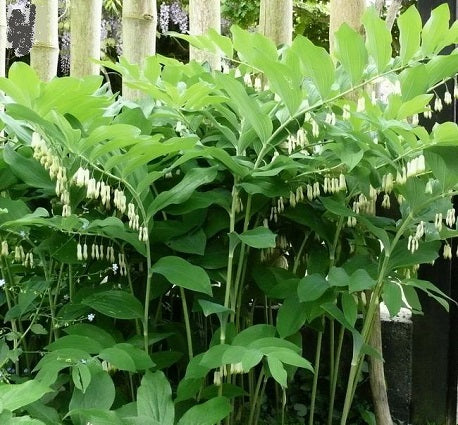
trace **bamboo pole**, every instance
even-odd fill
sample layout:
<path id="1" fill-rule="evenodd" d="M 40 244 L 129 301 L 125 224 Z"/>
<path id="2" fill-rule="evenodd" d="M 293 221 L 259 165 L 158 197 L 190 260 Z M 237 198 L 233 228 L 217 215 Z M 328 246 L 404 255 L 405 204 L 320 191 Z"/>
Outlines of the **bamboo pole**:
<path id="1" fill-rule="evenodd" d="M 0 77 L 4 77 L 6 74 L 6 55 L 7 33 L 6 9 L 6 0 L 0 0 Z"/>
<path id="2" fill-rule="evenodd" d="M 36 13 L 34 39 L 30 55 L 30 63 L 32 67 L 37 73 L 40 79 L 47 82 L 57 75 L 58 58 L 59 54 L 58 33 L 58 0 L 33 0 L 36 7 Z"/>
<path id="3" fill-rule="evenodd" d="M 259 32 L 274 41 L 277 46 L 281 44 L 291 44 L 293 32 L 293 4 L 292 0 L 261 0 L 260 7 Z"/>
<path id="4" fill-rule="evenodd" d="M 190 35 L 201 35 L 206 33 L 211 28 L 220 33 L 221 29 L 221 6 L 219 0 L 189 0 L 189 15 Z M 198 62 L 208 62 L 212 69 L 220 69 L 221 65 L 221 61 L 219 56 L 208 52 L 205 52 L 190 46 L 190 60 L 195 60 Z"/>
<path id="5" fill-rule="evenodd" d="M 156 0 L 124 0 L 122 15 L 122 31 L 123 55 L 129 63 L 136 64 L 143 66 L 144 62 L 147 57 L 155 54 L 156 40 L 157 11 Z M 122 93 L 124 98 L 131 100 L 137 99 L 141 97 L 141 92 L 130 88 L 123 84 Z"/>
<path id="6" fill-rule="evenodd" d="M 98 75 L 101 67 L 90 59 L 100 59 L 100 48 L 102 0 L 71 0 L 71 31 L 70 54 L 70 75 L 76 77 L 81 77 L 89 75 Z"/>

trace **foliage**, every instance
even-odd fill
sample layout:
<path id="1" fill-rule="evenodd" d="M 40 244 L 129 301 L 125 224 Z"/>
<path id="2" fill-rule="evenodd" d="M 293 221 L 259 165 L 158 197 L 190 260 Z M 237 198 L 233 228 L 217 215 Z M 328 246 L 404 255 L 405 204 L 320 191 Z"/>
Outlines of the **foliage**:
<path id="1" fill-rule="evenodd" d="M 329 393 L 328 424 L 339 418 L 342 425 L 355 415 L 351 409 L 366 355 L 380 355 L 368 345 L 374 314 L 382 298 L 394 316 L 404 304 L 419 312 L 418 291 L 423 291 L 447 307 L 446 297 L 430 283 L 416 278 L 417 265 L 453 255 L 448 240 L 458 233 L 451 198 L 458 191 L 457 149 L 458 129 L 455 123 L 436 123 L 430 131 L 418 123 L 418 113 L 431 116 L 444 105 L 433 91 L 445 81 L 449 86 L 458 71 L 457 52 L 438 57 L 443 47 L 456 43 L 456 24 L 449 29 L 449 10 L 441 5 L 424 27 L 404 24 L 419 21 L 416 8 L 409 9 L 400 21 L 400 56 L 391 58 L 391 35 L 372 9 L 364 17 L 366 40 L 344 25 L 337 34 L 336 64 L 326 51 L 301 36 L 280 53 L 267 38 L 232 27 L 232 40 L 212 32 L 202 37 L 179 35 L 195 45 L 222 53 L 236 65 L 227 74 L 160 56 L 150 57 L 142 70 L 122 59 L 104 64 L 122 73 L 125 82 L 146 95 L 136 103 L 116 99 L 99 77 L 59 78 L 43 84 L 26 64 L 16 63 L 0 84 L 6 109 L 0 115 L 4 137 L 0 163 L 1 307 L 4 323 L 0 346 L 2 423 L 64 424 L 215 424 L 222 421 L 252 425 L 260 421 L 264 394 L 276 394 L 278 421 L 284 417 L 289 392 L 298 370 L 308 378 L 306 417 L 313 424 L 319 394 Z M 321 340 L 332 328 L 332 368 L 326 381 L 319 374 Z M 372 97 L 373 86 L 383 78 L 392 82 L 395 91 L 384 100 Z M 342 342 L 345 334 L 354 341 L 351 366 L 340 361 Z M 339 369 L 349 370 L 346 390 L 340 391 Z M 316 347 L 302 336 L 305 328 L 316 335 Z M 303 356 L 303 348 L 317 352 L 314 364 Z M 342 400 L 344 411 L 338 411 L 334 399 Z M 447 89 L 445 104 L 452 99 Z"/>

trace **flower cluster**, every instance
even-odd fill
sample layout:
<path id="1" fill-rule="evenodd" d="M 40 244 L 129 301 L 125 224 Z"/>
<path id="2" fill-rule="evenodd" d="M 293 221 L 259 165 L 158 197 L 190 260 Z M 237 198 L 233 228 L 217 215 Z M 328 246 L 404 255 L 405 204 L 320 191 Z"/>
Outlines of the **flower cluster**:
<path id="1" fill-rule="evenodd" d="M 300 128 L 295 135 L 290 134 L 287 138 L 287 142 L 286 140 L 288 153 L 289 155 L 299 147 L 303 150 L 308 144 L 308 140 L 306 130 L 302 128 Z M 316 121 L 312 121 L 315 122 L 316 124 Z"/>
<path id="2" fill-rule="evenodd" d="M 342 173 L 341 173 L 338 178 L 334 177 L 334 178 L 327 176 L 324 178 L 323 189 L 324 193 L 329 193 L 333 194 L 342 191 L 346 192 L 347 188 L 345 177 Z"/>
<path id="3" fill-rule="evenodd" d="M 170 23 L 177 25 L 181 33 L 188 33 L 188 16 L 186 12 L 182 7 L 179 1 L 174 1 L 170 4 L 163 2 L 161 3 L 159 9 L 159 26 L 162 33 L 166 33 L 170 27 Z"/>
<path id="4" fill-rule="evenodd" d="M 40 162 L 40 163 L 49 173 L 49 175 L 52 180 L 56 179 L 56 183 L 55 192 L 63 205 L 62 216 L 66 217 L 71 215 L 70 196 L 68 186 L 68 182 L 66 168 L 62 165 L 58 156 L 49 149 L 45 141 L 38 133 L 34 132 L 32 135 L 31 146 L 33 150 L 33 158 Z"/>

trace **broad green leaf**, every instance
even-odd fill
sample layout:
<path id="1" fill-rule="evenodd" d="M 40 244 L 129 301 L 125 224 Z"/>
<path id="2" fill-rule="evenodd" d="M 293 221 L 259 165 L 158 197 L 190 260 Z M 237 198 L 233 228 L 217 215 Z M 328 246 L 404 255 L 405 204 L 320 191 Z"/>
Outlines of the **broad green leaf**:
<path id="1" fill-rule="evenodd" d="M 77 347 L 91 354 L 96 354 L 100 352 L 103 348 L 97 341 L 92 339 L 89 337 L 81 335 L 67 335 L 61 337 L 47 346 L 46 348 L 50 351 L 60 350 L 61 349 Z"/>
<path id="2" fill-rule="evenodd" d="M 166 242 L 166 245 L 175 251 L 180 252 L 187 253 L 191 254 L 204 255 L 207 239 L 205 234 L 203 230 L 199 229 L 197 232 L 186 234 L 177 238 L 174 238 Z"/>
<path id="3" fill-rule="evenodd" d="M 381 73 L 385 70 L 388 64 L 391 59 L 392 53 L 391 45 L 392 41 L 391 33 L 387 27 L 385 22 L 381 19 L 373 6 L 367 9 L 362 18 L 365 29 L 366 37 L 366 47 L 369 54 L 374 60 L 377 67 L 378 72 Z"/>
<path id="4" fill-rule="evenodd" d="M 206 300 L 200 299 L 197 301 L 202 309 L 203 314 L 207 317 L 212 314 L 228 314 L 234 311 L 222 305 Z"/>
<path id="5" fill-rule="evenodd" d="M 424 112 L 426 107 L 434 96 L 431 94 L 422 94 L 424 95 L 419 95 L 403 103 L 400 107 L 397 114 L 397 119 L 402 120 L 415 114 L 418 114 Z"/>
<path id="6" fill-rule="evenodd" d="M 458 147 L 456 146 L 434 146 L 429 148 L 424 151 L 425 160 L 427 165 L 431 170 L 433 174 L 439 181 L 444 191 L 448 189 L 456 187 L 458 179 L 458 163 L 456 160 L 456 156 L 458 153 Z"/>
<path id="7" fill-rule="evenodd" d="M 350 276 L 349 293 L 362 291 L 372 289 L 375 285 L 376 282 L 372 278 L 367 272 L 366 270 L 362 269 L 358 269 Z"/>
<path id="8" fill-rule="evenodd" d="M 311 79 L 318 90 L 322 99 L 325 100 L 329 95 L 335 79 L 335 68 L 329 53 L 323 48 L 316 46 L 308 39 L 299 35 L 292 43 L 291 50 L 295 51 L 300 59 L 301 70 L 305 77 L 311 78 Z"/>
<path id="9" fill-rule="evenodd" d="M 115 343 L 115 339 L 106 331 L 98 326 L 86 323 L 78 323 L 64 328 L 63 329 L 64 332 L 70 335 L 80 335 L 85 336 L 93 340 L 98 342 L 103 348 L 112 347 Z"/>
<path id="10" fill-rule="evenodd" d="M 348 275 L 344 269 L 340 267 L 332 267 L 329 272 L 328 277 L 328 281 L 330 286 L 335 286 L 339 287 L 348 286 L 350 285 L 350 279 Z"/>
<path id="11" fill-rule="evenodd" d="M 401 72 L 399 79 L 401 84 L 402 100 L 405 102 L 416 97 L 420 95 L 424 95 L 429 87 L 429 75 L 426 67 L 423 63 L 412 68 L 408 68 Z"/>
<path id="12" fill-rule="evenodd" d="M 69 410 L 98 408 L 96 409 L 110 409 L 114 401 L 115 395 L 115 388 L 112 380 L 109 374 L 100 369 L 96 369 L 90 366 L 92 378 L 84 393 L 80 389 L 75 388 L 69 404 Z M 72 418 L 75 423 L 84 424 L 86 423 L 80 415 L 76 413 Z"/>
<path id="13" fill-rule="evenodd" d="M 213 398 L 206 402 L 192 407 L 180 418 L 177 425 L 216 425 L 229 415 L 232 409 L 229 400 L 225 397 L 222 396 Z"/>
<path id="14" fill-rule="evenodd" d="M 319 274 L 312 274 L 305 277 L 300 280 L 297 291 L 299 298 L 300 302 L 307 302 L 314 301 L 321 297 L 329 288 L 329 284 L 323 276 Z"/>
<path id="15" fill-rule="evenodd" d="M 99 358 L 108 362 L 117 369 L 124 370 L 131 372 L 136 372 L 135 362 L 126 351 L 116 347 L 110 347 L 102 350 L 98 355 Z"/>
<path id="16" fill-rule="evenodd" d="M 159 211 L 172 204 L 179 204 L 188 200 L 198 187 L 211 182 L 216 178 L 217 172 L 216 167 L 211 167 L 209 168 L 194 168 L 187 172 L 185 176 L 178 184 L 168 191 L 162 192 L 156 197 L 150 205 L 147 213 L 148 217 L 151 217 Z"/>
<path id="17" fill-rule="evenodd" d="M 296 294 L 285 299 L 278 311 L 276 326 L 279 334 L 282 339 L 294 334 L 302 328 L 306 320 L 306 310 L 304 304 L 299 301 Z"/>
<path id="18" fill-rule="evenodd" d="M 397 23 L 399 30 L 400 56 L 402 64 L 407 64 L 414 56 L 420 48 L 420 37 L 422 26 L 421 16 L 415 6 L 412 6 L 397 19 Z"/>
<path id="19" fill-rule="evenodd" d="M 215 80 L 223 90 L 227 92 L 232 102 L 238 111 L 240 117 L 247 120 L 251 125 L 253 127 L 261 142 L 264 143 L 268 140 L 272 133 L 273 126 L 270 117 L 267 115 L 262 113 L 261 109 L 256 100 L 248 95 L 243 85 L 231 76 L 224 74 L 216 74 Z"/>
<path id="20" fill-rule="evenodd" d="M 287 373 L 284 367 L 282 362 L 277 358 L 273 356 L 268 356 L 267 361 L 270 373 L 276 382 L 282 386 L 284 388 L 288 387 L 287 386 Z"/>
<path id="21" fill-rule="evenodd" d="M 151 268 L 153 273 L 161 274 L 163 276 L 171 283 L 180 287 L 207 294 L 212 295 L 210 280 L 205 270 L 198 266 L 196 266 L 179 257 L 171 256 L 161 257 Z"/>
<path id="22" fill-rule="evenodd" d="M 357 317 L 357 301 L 356 301 L 354 296 L 348 293 L 344 292 L 341 297 L 342 306 L 342 310 L 345 318 L 350 325 L 353 326 L 355 325 Z"/>
<path id="23" fill-rule="evenodd" d="M 400 311 L 402 304 L 402 292 L 400 287 L 398 284 L 391 282 L 385 282 L 383 286 L 383 290 L 382 294 L 383 300 L 388 309 L 390 316 L 395 316 Z"/>
<path id="24" fill-rule="evenodd" d="M 445 3 L 435 8 L 431 13 L 431 16 L 426 23 L 422 32 L 422 39 L 421 50 L 424 55 L 429 55 L 433 53 L 437 53 L 437 48 L 440 44 L 441 40 L 445 38 L 449 30 L 450 12 L 448 4 Z"/>
<path id="25" fill-rule="evenodd" d="M 304 358 L 299 354 L 295 351 L 291 350 L 287 348 L 276 348 L 271 350 L 267 352 L 267 357 L 270 358 L 274 357 L 281 361 L 282 363 L 293 366 L 298 367 L 304 368 L 313 372 L 313 368 L 310 362 Z"/>
<path id="26" fill-rule="evenodd" d="M 273 326 L 265 324 L 258 324 L 249 327 L 245 329 L 235 336 L 231 344 L 235 345 L 248 346 L 254 341 L 269 337 L 274 337 L 276 333 L 276 328 Z"/>
<path id="27" fill-rule="evenodd" d="M 107 290 L 109 291 L 98 292 L 82 300 L 82 304 L 86 305 L 99 312 L 107 316 L 120 319 L 135 319 L 143 317 L 143 307 L 139 300 L 129 293 L 119 290 Z"/>
<path id="28" fill-rule="evenodd" d="M 405 238 L 400 240 L 393 250 L 390 257 L 389 266 L 392 269 L 396 269 L 408 267 L 417 264 L 421 264 L 430 263 L 436 259 L 439 255 L 439 250 L 441 245 L 441 241 L 436 241 L 426 242 L 420 241 L 418 250 L 412 253 L 407 249 L 408 240 Z"/>
<path id="29" fill-rule="evenodd" d="M 170 385 L 166 377 L 163 372 L 159 371 L 152 373 L 147 371 L 142 379 L 140 387 L 138 388 L 137 397 L 137 407 L 138 415 L 150 418 L 161 425 L 173 425 L 175 414 L 174 405 L 172 399 L 172 393 Z"/>
<path id="30" fill-rule="evenodd" d="M 4 383 L 0 384 L 0 402 L 3 409 L 11 411 L 17 410 L 40 399 L 44 395 L 52 391 L 51 389 L 37 380 L 31 380 L 20 384 L 10 384 Z"/>
<path id="31" fill-rule="evenodd" d="M 132 360 L 134 361 L 135 367 L 137 371 L 151 368 L 155 366 L 154 362 L 151 359 L 148 353 L 141 349 L 129 343 L 118 343 L 112 347 L 121 350 L 127 353 Z M 149 343 L 153 345 L 154 341 Z"/>
<path id="32" fill-rule="evenodd" d="M 29 186 L 35 188 L 42 188 L 49 192 L 54 192 L 55 188 L 55 184 L 51 180 L 47 171 L 41 166 L 39 162 L 32 158 L 29 158 L 12 149 L 9 144 L 3 149 L 3 157 L 6 163 L 11 166 L 11 172 L 24 182 Z"/>
<path id="33" fill-rule="evenodd" d="M 330 197 L 325 197 L 323 196 L 319 198 L 323 205 L 326 209 L 327 210 L 336 215 L 341 216 L 347 217 L 350 216 L 356 216 L 356 214 L 341 201 L 340 202 Z"/>
<path id="34" fill-rule="evenodd" d="M 335 55 L 347 73 L 349 74 L 352 85 L 355 86 L 361 82 L 364 70 L 367 64 L 368 54 L 364 44 L 364 41 L 360 34 L 351 28 L 348 24 L 344 23 L 335 34 Z"/>
<path id="35" fill-rule="evenodd" d="M 41 83 L 36 71 L 30 66 L 23 62 L 18 61 L 13 63 L 8 72 L 8 79 L 17 87 L 21 94 L 20 98 L 15 99 L 17 103 L 21 103 L 27 106 L 31 106 L 34 100 L 39 96 Z"/>
<path id="36" fill-rule="evenodd" d="M 91 373 L 89 368 L 86 364 L 82 363 L 78 363 L 72 367 L 72 379 L 75 387 L 82 391 L 84 394 L 86 390 L 91 381 Z"/>
<path id="37" fill-rule="evenodd" d="M 237 235 L 241 242 L 251 247 L 259 249 L 264 248 L 274 248 L 276 245 L 276 235 L 269 229 L 262 226 L 254 229 L 248 230 L 241 234 Z"/>
<path id="38" fill-rule="evenodd" d="M 113 411 L 95 408 L 89 408 L 85 409 L 75 409 L 69 412 L 70 416 L 74 416 L 77 415 L 83 419 L 84 425 L 90 424 L 93 425 L 125 425 L 123 421 L 119 418 L 117 414 Z M 150 425 L 146 421 L 144 425 Z"/>

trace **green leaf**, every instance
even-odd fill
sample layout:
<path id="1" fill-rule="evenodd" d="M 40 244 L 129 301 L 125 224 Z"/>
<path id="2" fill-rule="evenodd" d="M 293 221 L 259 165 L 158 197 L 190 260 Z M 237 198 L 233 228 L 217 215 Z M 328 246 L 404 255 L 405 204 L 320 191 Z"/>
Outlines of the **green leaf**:
<path id="1" fill-rule="evenodd" d="M 215 425 L 219 423 L 228 416 L 232 409 L 229 400 L 225 397 L 222 396 L 213 398 L 206 402 L 192 407 L 182 416 L 177 425 Z"/>
<path id="2" fill-rule="evenodd" d="M 382 291 L 383 300 L 386 305 L 391 316 L 394 316 L 399 313 L 402 305 L 402 293 L 401 288 L 398 284 L 391 282 L 385 282 L 383 286 L 383 293 Z"/>
<path id="3" fill-rule="evenodd" d="M 218 304 L 212 302 L 207 300 L 199 299 L 198 302 L 200 306 L 205 317 L 207 317 L 212 314 L 218 314 L 216 315 L 227 314 L 233 312 L 234 311 L 222 305 Z"/>
<path id="4" fill-rule="evenodd" d="M 426 242 L 420 241 L 418 250 L 412 253 L 407 249 L 408 240 L 405 238 L 397 243 L 390 256 L 389 265 L 390 269 L 396 269 L 408 267 L 417 264 L 423 264 L 430 263 L 436 259 L 439 255 L 439 250 L 441 245 L 441 241 L 436 241 Z"/>
<path id="5" fill-rule="evenodd" d="M 241 234 L 237 235 L 241 242 L 251 247 L 259 249 L 264 248 L 274 248 L 276 245 L 276 235 L 269 229 L 262 226 L 254 229 L 248 230 Z"/>
<path id="6" fill-rule="evenodd" d="M 135 366 L 136 371 L 148 369 L 154 367 L 155 365 L 148 353 L 141 349 L 136 347 L 129 343 L 119 343 L 112 347 L 121 350 L 128 354 L 133 361 Z"/>
<path id="7" fill-rule="evenodd" d="M 310 362 L 304 358 L 299 354 L 295 351 L 287 348 L 273 348 L 269 351 L 265 351 L 268 358 L 274 357 L 281 361 L 282 363 L 293 366 L 298 367 L 304 368 L 313 372 L 313 368 Z"/>
<path id="8" fill-rule="evenodd" d="M 78 323 L 64 328 L 63 329 L 64 332 L 70 335 L 80 335 L 85 336 L 95 341 L 100 344 L 103 348 L 112 347 L 115 343 L 115 339 L 108 332 L 101 328 L 97 326 L 91 324 L 85 323 Z"/>
<path id="9" fill-rule="evenodd" d="M 60 350 L 61 349 L 77 347 L 82 350 L 86 351 L 88 353 L 92 354 L 96 354 L 100 352 L 103 348 L 97 341 L 90 338 L 86 336 L 80 335 L 67 335 L 61 337 L 47 346 L 46 348 L 50 351 Z"/>
<path id="10" fill-rule="evenodd" d="M 340 202 L 330 197 L 321 197 L 319 198 L 323 205 L 326 209 L 327 210 L 336 215 L 341 216 L 347 217 L 350 216 L 356 216 L 356 213 L 355 213 L 349 208 L 344 205 L 342 201 Z"/>
<path id="11" fill-rule="evenodd" d="M 55 189 L 55 185 L 51 180 L 48 173 L 35 159 L 26 157 L 11 148 L 9 144 L 4 147 L 3 154 L 4 161 L 11 167 L 11 172 L 24 182 L 29 186 L 35 188 L 40 188 L 53 193 Z"/>
<path id="12" fill-rule="evenodd" d="M 398 18 L 397 23 L 399 29 L 400 57 L 403 65 L 408 63 L 414 56 L 420 48 L 420 37 L 422 26 L 421 16 L 415 6 L 411 6 Z"/>
<path id="13" fill-rule="evenodd" d="M 345 318 L 350 325 L 353 326 L 355 325 L 357 317 L 357 302 L 354 297 L 354 296 L 348 293 L 344 292 L 341 297 L 342 307 L 343 312 Z"/>
<path id="14" fill-rule="evenodd" d="M 329 284 L 323 276 L 319 274 L 313 274 L 304 277 L 300 280 L 297 291 L 299 298 L 300 302 L 307 302 L 314 301 L 321 297 L 329 288 Z"/>
<path id="15" fill-rule="evenodd" d="M 138 415 L 150 418 L 159 425 L 173 425 L 175 414 L 174 405 L 172 399 L 172 393 L 170 385 L 166 377 L 163 372 L 159 371 L 152 373 L 147 371 L 142 379 L 140 387 L 138 388 L 137 397 L 137 407 Z"/>
<path id="16" fill-rule="evenodd" d="M 116 347 L 110 347 L 106 348 L 99 353 L 98 357 L 108 362 L 112 365 L 117 369 L 124 370 L 131 372 L 136 372 L 136 369 L 134 361 L 126 351 Z"/>
<path id="17" fill-rule="evenodd" d="M 458 179 L 458 163 L 456 160 L 456 156 L 458 153 L 458 146 L 436 146 L 425 149 L 424 154 L 427 166 L 430 167 L 433 174 L 440 182 L 444 191 L 448 189 L 456 186 Z"/>
<path id="18" fill-rule="evenodd" d="M 89 423 L 92 425 L 125 425 L 123 421 L 119 418 L 116 412 L 108 410 L 93 408 L 88 408 L 86 409 L 75 409 L 70 411 L 69 414 L 74 417 L 77 415 L 83 420 L 83 424 L 85 425 Z M 149 425 L 149 424 L 145 422 L 145 425 Z"/>
<path id="19" fill-rule="evenodd" d="M 274 326 L 265 324 L 259 324 L 248 327 L 235 336 L 232 342 L 233 345 L 248 346 L 254 341 L 269 337 L 274 337 L 276 333 L 276 329 Z"/>
<path id="20" fill-rule="evenodd" d="M 180 287 L 207 294 L 212 296 L 212 291 L 209 277 L 203 268 L 193 265 L 187 261 L 179 257 L 173 256 L 167 256 L 159 259 L 151 268 L 152 272 L 160 274 L 166 278 L 171 283 Z"/>
<path id="21" fill-rule="evenodd" d="M 267 361 L 270 373 L 276 382 L 282 386 L 280 387 L 287 388 L 287 373 L 284 367 L 282 362 L 277 358 L 273 356 L 268 356 Z"/>
<path id="22" fill-rule="evenodd" d="M 89 367 L 85 364 L 81 363 L 77 363 L 76 365 L 72 367 L 72 379 L 75 387 L 80 389 L 84 394 L 91 381 L 91 373 Z"/>
<path id="23" fill-rule="evenodd" d="M 302 36 L 297 36 L 292 43 L 291 50 L 295 51 L 300 60 L 301 70 L 305 77 L 309 77 L 317 88 L 320 95 L 323 100 L 328 98 L 335 79 L 335 71 L 334 64 L 329 54 L 324 48 L 316 46 L 308 39 Z"/>
<path id="24" fill-rule="evenodd" d="M 97 311 L 107 316 L 120 319 L 135 319 L 143 317 L 143 307 L 139 300 L 129 293 L 119 290 L 109 290 L 107 291 L 99 292 L 84 299 L 81 303 L 88 306 Z"/>
<path id="25" fill-rule="evenodd" d="M 358 269 L 350 276 L 349 293 L 362 291 L 372 289 L 375 285 L 375 280 L 368 274 L 366 270 L 362 269 Z"/>
<path id="26" fill-rule="evenodd" d="M 47 335 L 48 333 L 48 332 L 41 324 L 37 323 L 36 323 L 32 325 L 30 329 L 32 333 L 36 334 L 37 335 Z"/>
<path id="27" fill-rule="evenodd" d="M 426 67 L 423 63 L 414 67 L 405 69 L 406 70 L 402 71 L 399 77 L 401 85 L 402 99 L 405 102 L 416 97 L 417 96 L 425 94 L 429 87 L 429 75 Z"/>
<path id="28" fill-rule="evenodd" d="M 362 18 L 362 23 L 364 24 L 366 35 L 366 46 L 367 50 L 374 60 L 379 73 L 383 72 L 391 59 L 392 53 L 391 45 L 392 41 L 391 33 L 387 27 L 385 22 L 380 18 L 375 8 L 370 6 L 364 14 Z"/>
<path id="29" fill-rule="evenodd" d="M 348 24 L 344 23 L 335 34 L 335 55 L 345 70 L 349 75 L 353 86 L 354 86 L 361 82 L 364 70 L 367 64 L 368 54 L 364 44 L 364 41 L 360 34 L 351 28 Z"/>
<path id="30" fill-rule="evenodd" d="M 84 393 L 80 389 L 75 388 L 71 399 L 69 405 L 70 410 L 94 408 L 101 409 L 110 409 L 115 399 L 115 388 L 112 380 L 108 373 L 90 366 L 92 378 Z M 72 419 L 75 420 L 80 419 L 80 423 L 84 423 L 77 413 Z"/>
<path id="31" fill-rule="evenodd" d="M 3 409 L 11 411 L 17 410 L 40 399 L 44 395 L 52 391 L 51 389 L 36 380 L 31 380 L 20 384 L 9 384 L 4 383 L 0 384 L 0 403 Z"/>
<path id="32" fill-rule="evenodd" d="M 420 114 L 418 113 L 424 112 L 425 108 L 429 103 L 434 96 L 431 94 L 423 94 L 415 97 L 402 104 L 399 109 L 397 115 L 397 120 L 402 120 L 415 114 Z"/>
<path id="33" fill-rule="evenodd" d="M 335 267 L 333 266 L 330 270 L 328 276 L 328 281 L 330 286 L 335 286 L 339 287 L 348 286 L 350 285 L 350 279 L 348 275 L 344 269 L 339 267 Z"/>
<path id="34" fill-rule="evenodd" d="M 175 186 L 171 189 L 160 193 L 153 201 L 150 205 L 147 214 L 149 218 L 169 205 L 182 203 L 189 199 L 194 192 L 198 187 L 211 182 L 216 178 L 217 172 L 217 167 L 211 167 L 209 168 L 194 168 L 187 172 L 184 178 Z"/>
<path id="35" fill-rule="evenodd" d="M 182 236 L 170 240 L 165 244 L 175 251 L 187 253 L 191 254 L 204 255 L 207 239 L 205 233 L 202 229 L 200 229 L 193 233 L 186 234 Z"/>
<path id="36" fill-rule="evenodd" d="M 258 136 L 261 142 L 264 143 L 268 140 L 272 133 L 273 126 L 270 117 L 266 114 L 262 113 L 260 107 L 254 98 L 252 98 L 247 94 L 244 86 L 230 75 L 222 74 L 216 74 L 215 79 L 219 86 L 227 92 L 232 102 L 235 106 L 239 113 L 239 116 L 247 120 L 253 128 Z"/>
<path id="37" fill-rule="evenodd" d="M 276 326 L 279 334 L 282 339 L 294 334 L 302 328 L 306 320 L 307 315 L 304 304 L 299 301 L 296 294 L 285 299 L 278 312 Z"/>
<path id="38" fill-rule="evenodd" d="M 449 30 L 450 12 L 448 4 L 445 3 L 435 8 L 431 13 L 431 16 L 426 23 L 422 32 L 422 42 L 421 49 L 423 54 L 427 56 L 433 53 L 437 53 L 437 47 L 441 46 L 441 42 L 446 36 Z"/>

